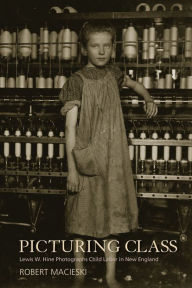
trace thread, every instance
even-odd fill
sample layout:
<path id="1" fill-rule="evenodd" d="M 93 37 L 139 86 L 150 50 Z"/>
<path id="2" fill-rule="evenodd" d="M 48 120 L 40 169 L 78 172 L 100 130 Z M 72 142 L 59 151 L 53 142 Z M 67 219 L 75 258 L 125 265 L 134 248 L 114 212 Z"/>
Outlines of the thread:
<path id="1" fill-rule="evenodd" d="M 37 33 L 32 33 L 32 47 L 31 56 L 32 60 L 36 60 L 37 58 L 37 49 L 38 37 Z"/>
<path id="2" fill-rule="evenodd" d="M 154 145 L 152 147 L 152 159 L 153 161 L 157 161 L 158 157 L 158 146 Z M 157 140 L 158 138 L 158 134 L 155 132 L 153 132 L 152 137 L 152 139 Z"/>
<path id="3" fill-rule="evenodd" d="M 59 144 L 59 158 L 62 159 L 64 158 L 65 152 L 65 148 L 63 143 Z M 59 135 L 62 139 L 64 136 L 64 132 L 62 131 L 60 131 Z"/>
<path id="4" fill-rule="evenodd" d="M 2 57 L 6 57 L 6 58 L 10 56 L 12 53 L 12 35 L 8 30 L 4 30 L 0 36 L 0 53 Z"/>
<path id="5" fill-rule="evenodd" d="M 10 143 L 6 142 L 4 142 L 4 157 L 7 157 L 5 158 L 9 157 L 10 153 Z M 10 134 L 8 129 L 7 128 L 4 132 L 4 136 L 9 136 Z"/>
<path id="6" fill-rule="evenodd" d="M 76 32 L 75 31 L 71 31 L 71 43 L 72 41 L 71 48 L 71 57 L 73 61 L 76 57 L 77 59 L 78 53 L 78 36 Z"/>
<path id="7" fill-rule="evenodd" d="M 17 142 L 15 144 L 15 156 L 19 158 L 21 157 L 21 143 Z M 15 136 L 19 137 L 20 135 L 21 137 L 21 133 L 19 129 L 17 129 L 15 133 Z"/>
<path id="8" fill-rule="evenodd" d="M 149 54 L 148 56 L 149 52 L 149 42 L 148 44 L 149 36 L 149 30 L 148 28 L 144 28 L 143 31 L 143 36 L 142 51 L 142 58 L 145 62 L 145 60 L 148 60 L 149 56 L 148 58 Z"/>
<path id="9" fill-rule="evenodd" d="M 186 89 L 192 89 L 192 75 L 188 76 L 187 75 L 186 84 Z"/>
<path id="10" fill-rule="evenodd" d="M 32 49 L 31 45 L 32 41 L 32 36 L 30 30 L 27 28 L 22 29 L 19 33 L 18 38 L 18 43 L 19 47 L 18 48 L 20 56 L 26 58 L 24 57 L 29 57 L 31 54 Z"/>
<path id="11" fill-rule="evenodd" d="M 143 80 L 142 83 L 143 81 L 143 86 L 147 89 L 151 89 L 153 86 L 152 78 L 149 76 L 143 76 Z"/>
<path id="12" fill-rule="evenodd" d="M 185 54 L 184 52 L 185 58 L 189 58 L 189 60 L 192 56 L 192 27 L 186 27 L 185 30 Z"/>
<path id="13" fill-rule="evenodd" d="M 31 160 L 32 144 L 27 142 L 26 145 L 26 160 L 29 161 Z M 26 133 L 26 136 L 30 138 L 31 136 L 32 135 L 30 130 L 29 129 Z"/>
<path id="14" fill-rule="evenodd" d="M 0 76 L 0 88 L 5 88 L 6 86 L 6 80 L 4 76 Z"/>
<path id="15" fill-rule="evenodd" d="M 124 56 L 129 60 L 135 60 L 137 57 L 137 33 L 135 29 L 131 23 L 130 25 L 126 30 L 124 36 L 125 43 L 124 46 Z"/>
<path id="16" fill-rule="evenodd" d="M 166 145 L 164 147 L 164 161 L 168 161 L 170 157 L 170 147 Z M 167 140 L 171 139 L 170 138 L 170 135 L 167 131 L 164 135 L 164 139 Z"/>
<path id="17" fill-rule="evenodd" d="M 54 144 L 52 143 L 48 143 L 48 158 L 51 159 L 53 158 L 54 154 Z M 54 136 L 54 134 L 52 130 L 50 132 L 49 130 L 48 137 L 50 137 L 50 138 Z"/>
<path id="18" fill-rule="evenodd" d="M 69 28 L 66 28 L 65 30 L 64 28 L 62 42 L 63 42 L 62 53 L 62 59 L 65 60 L 70 60 L 71 58 L 71 32 Z"/>
<path id="19" fill-rule="evenodd" d="M 165 77 L 165 89 L 172 89 L 172 81 L 173 83 L 172 78 L 172 74 L 166 74 Z"/>
<path id="20" fill-rule="evenodd" d="M 53 79 L 51 77 L 47 77 L 49 78 L 46 78 L 46 88 L 53 88 Z"/>
<path id="21" fill-rule="evenodd" d="M 141 161 L 145 161 L 146 157 L 146 146 L 145 145 L 141 145 L 140 148 L 140 159 Z M 140 138 L 142 139 L 146 139 L 146 134 L 147 133 L 143 132 L 140 134 Z"/>
<path id="22" fill-rule="evenodd" d="M 180 146 L 176 146 L 176 160 L 177 162 L 181 161 L 182 157 L 182 147 Z M 177 133 L 176 138 L 177 140 L 181 140 L 182 138 L 182 134 L 181 133 Z"/>
<path id="23" fill-rule="evenodd" d="M 156 36 L 155 27 L 153 26 L 149 28 L 149 61 L 152 61 L 153 62 L 155 58 L 155 34 Z"/>
<path id="24" fill-rule="evenodd" d="M 172 57 L 176 57 L 178 53 L 178 29 L 176 25 L 173 25 L 170 29 L 170 38 L 171 42 L 170 55 Z"/>
<path id="25" fill-rule="evenodd" d="M 15 78 L 13 77 L 9 77 L 7 80 L 7 88 L 15 88 L 16 84 L 15 82 Z"/>
<path id="26" fill-rule="evenodd" d="M 170 57 L 170 29 L 166 28 L 163 31 L 163 58 L 165 59 L 169 59 Z"/>
<path id="27" fill-rule="evenodd" d="M 50 42 L 49 49 L 49 55 L 51 59 L 52 59 L 56 58 L 57 54 L 57 38 L 58 36 L 56 31 L 51 31 L 50 35 L 49 36 L 49 44 Z"/>
<path id="28" fill-rule="evenodd" d="M 129 152 L 130 160 L 133 161 L 134 159 L 134 145 L 129 145 Z M 131 131 L 128 136 L 130 140 L 131 139 L 134 139 L 134 133 Z"/>
<path id="29" fill-rule="evenodd" d="M 157 88 L 160 89 L 165 89 L 165 78 L 161 77 L 158 79 L 157 80 Z"/>
<path id="30" fill-rule="evenodd" d="M 187 78 L 185 77 L 180 77 L 180 89 L 186 89 L 187 83 Z"/>
<path id="31" fill-rule="evenodd" d="M 43 144 L 41 143 L 37 143 L 37 158 L 42 158 L 43 154 Z M 37 133 L 37 137 L 42 137 L 43 135 L 42 131 L 41 130 L 40 128 Z"/>

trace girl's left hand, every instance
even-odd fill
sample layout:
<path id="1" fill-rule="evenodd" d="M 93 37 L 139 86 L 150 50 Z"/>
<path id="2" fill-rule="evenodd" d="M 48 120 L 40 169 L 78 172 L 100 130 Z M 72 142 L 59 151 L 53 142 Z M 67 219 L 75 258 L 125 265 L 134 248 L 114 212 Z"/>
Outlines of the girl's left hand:
<path id="1" fill-rule="evenodd" d="M 157 112 L 158 112 L 158 108 L 156 104 L 155 105 L 154 101 L 148 101 L 150 102 L 145 102 L 144 107 L 145 113 L 146 111 L 147 118 L 151 118 L 155 116 L 156 116 Z"/>

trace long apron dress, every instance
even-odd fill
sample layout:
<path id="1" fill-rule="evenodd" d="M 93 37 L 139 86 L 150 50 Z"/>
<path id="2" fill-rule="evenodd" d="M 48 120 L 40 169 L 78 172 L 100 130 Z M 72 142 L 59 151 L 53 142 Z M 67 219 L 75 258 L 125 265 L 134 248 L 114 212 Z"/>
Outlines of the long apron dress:
<path id="1" fill-rule="evenodd" d="M 82 181 L 82 189 L 77 194 L 68 196 L 65 213 L 65 226 L 66 232 L 75 234 L 91 236 L 97 238 L 102 238 L 110 235 L 128 232 L 138 227 L 138 210 L 136 196 L 133 179 L 126 134 L 117 81 L 109 70 L 102 79 L 88 79 L 80 72 L 78 72 L 83 82 L 82 100 L 81 104 L 80 119 L 77 130 L 76 143 L 85 147 L 94 139 L 96 144 L 94 153 L 98 162 L 102 168 L 101 175 L 97 176 L 88 176 L 80 175 L 80 181 Z"/>

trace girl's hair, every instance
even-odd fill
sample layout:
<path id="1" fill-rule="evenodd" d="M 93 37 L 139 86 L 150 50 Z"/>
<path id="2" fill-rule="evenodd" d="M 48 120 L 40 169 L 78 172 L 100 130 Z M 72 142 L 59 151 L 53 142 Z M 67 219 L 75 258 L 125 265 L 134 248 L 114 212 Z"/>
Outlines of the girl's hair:
<path id="1" fill-rule="evenodd" d="M 110 33 L 112 38 L 112 42 L 116 41 L 115 40 L 116 32 L 114 27 L 110 22 L 102 21 L 96 22 L 98 21 L 87 21 L 89 22 L 85 22 L 82 27 L 80 33 L 80 41 L 84 48 L 85 46 L 86 48 L 87 43 L 89 39 L 89 35 L 92 33 L 97 32 L 106 32 Z"/>

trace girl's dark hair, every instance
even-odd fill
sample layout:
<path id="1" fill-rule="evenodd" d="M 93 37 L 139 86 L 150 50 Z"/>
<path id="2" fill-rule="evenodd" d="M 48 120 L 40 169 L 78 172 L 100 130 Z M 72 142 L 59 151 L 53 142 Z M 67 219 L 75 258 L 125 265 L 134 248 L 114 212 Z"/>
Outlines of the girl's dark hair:
<path id="1" fill-rule="evenodd" d="M 111 34 L 112 38 L 112 42 L 114 42 L 115 41 L 116 31 L 114 27 L 110 22 L 104 21 L 87 21 L 89 22 L 85 22 L 82 27 L 80 33 L 80 41 L 84 48 L 85 46 L 86 48 L 87 43 L 89 39 L 89 35 L 94 32 L 107 32 Z"/>

